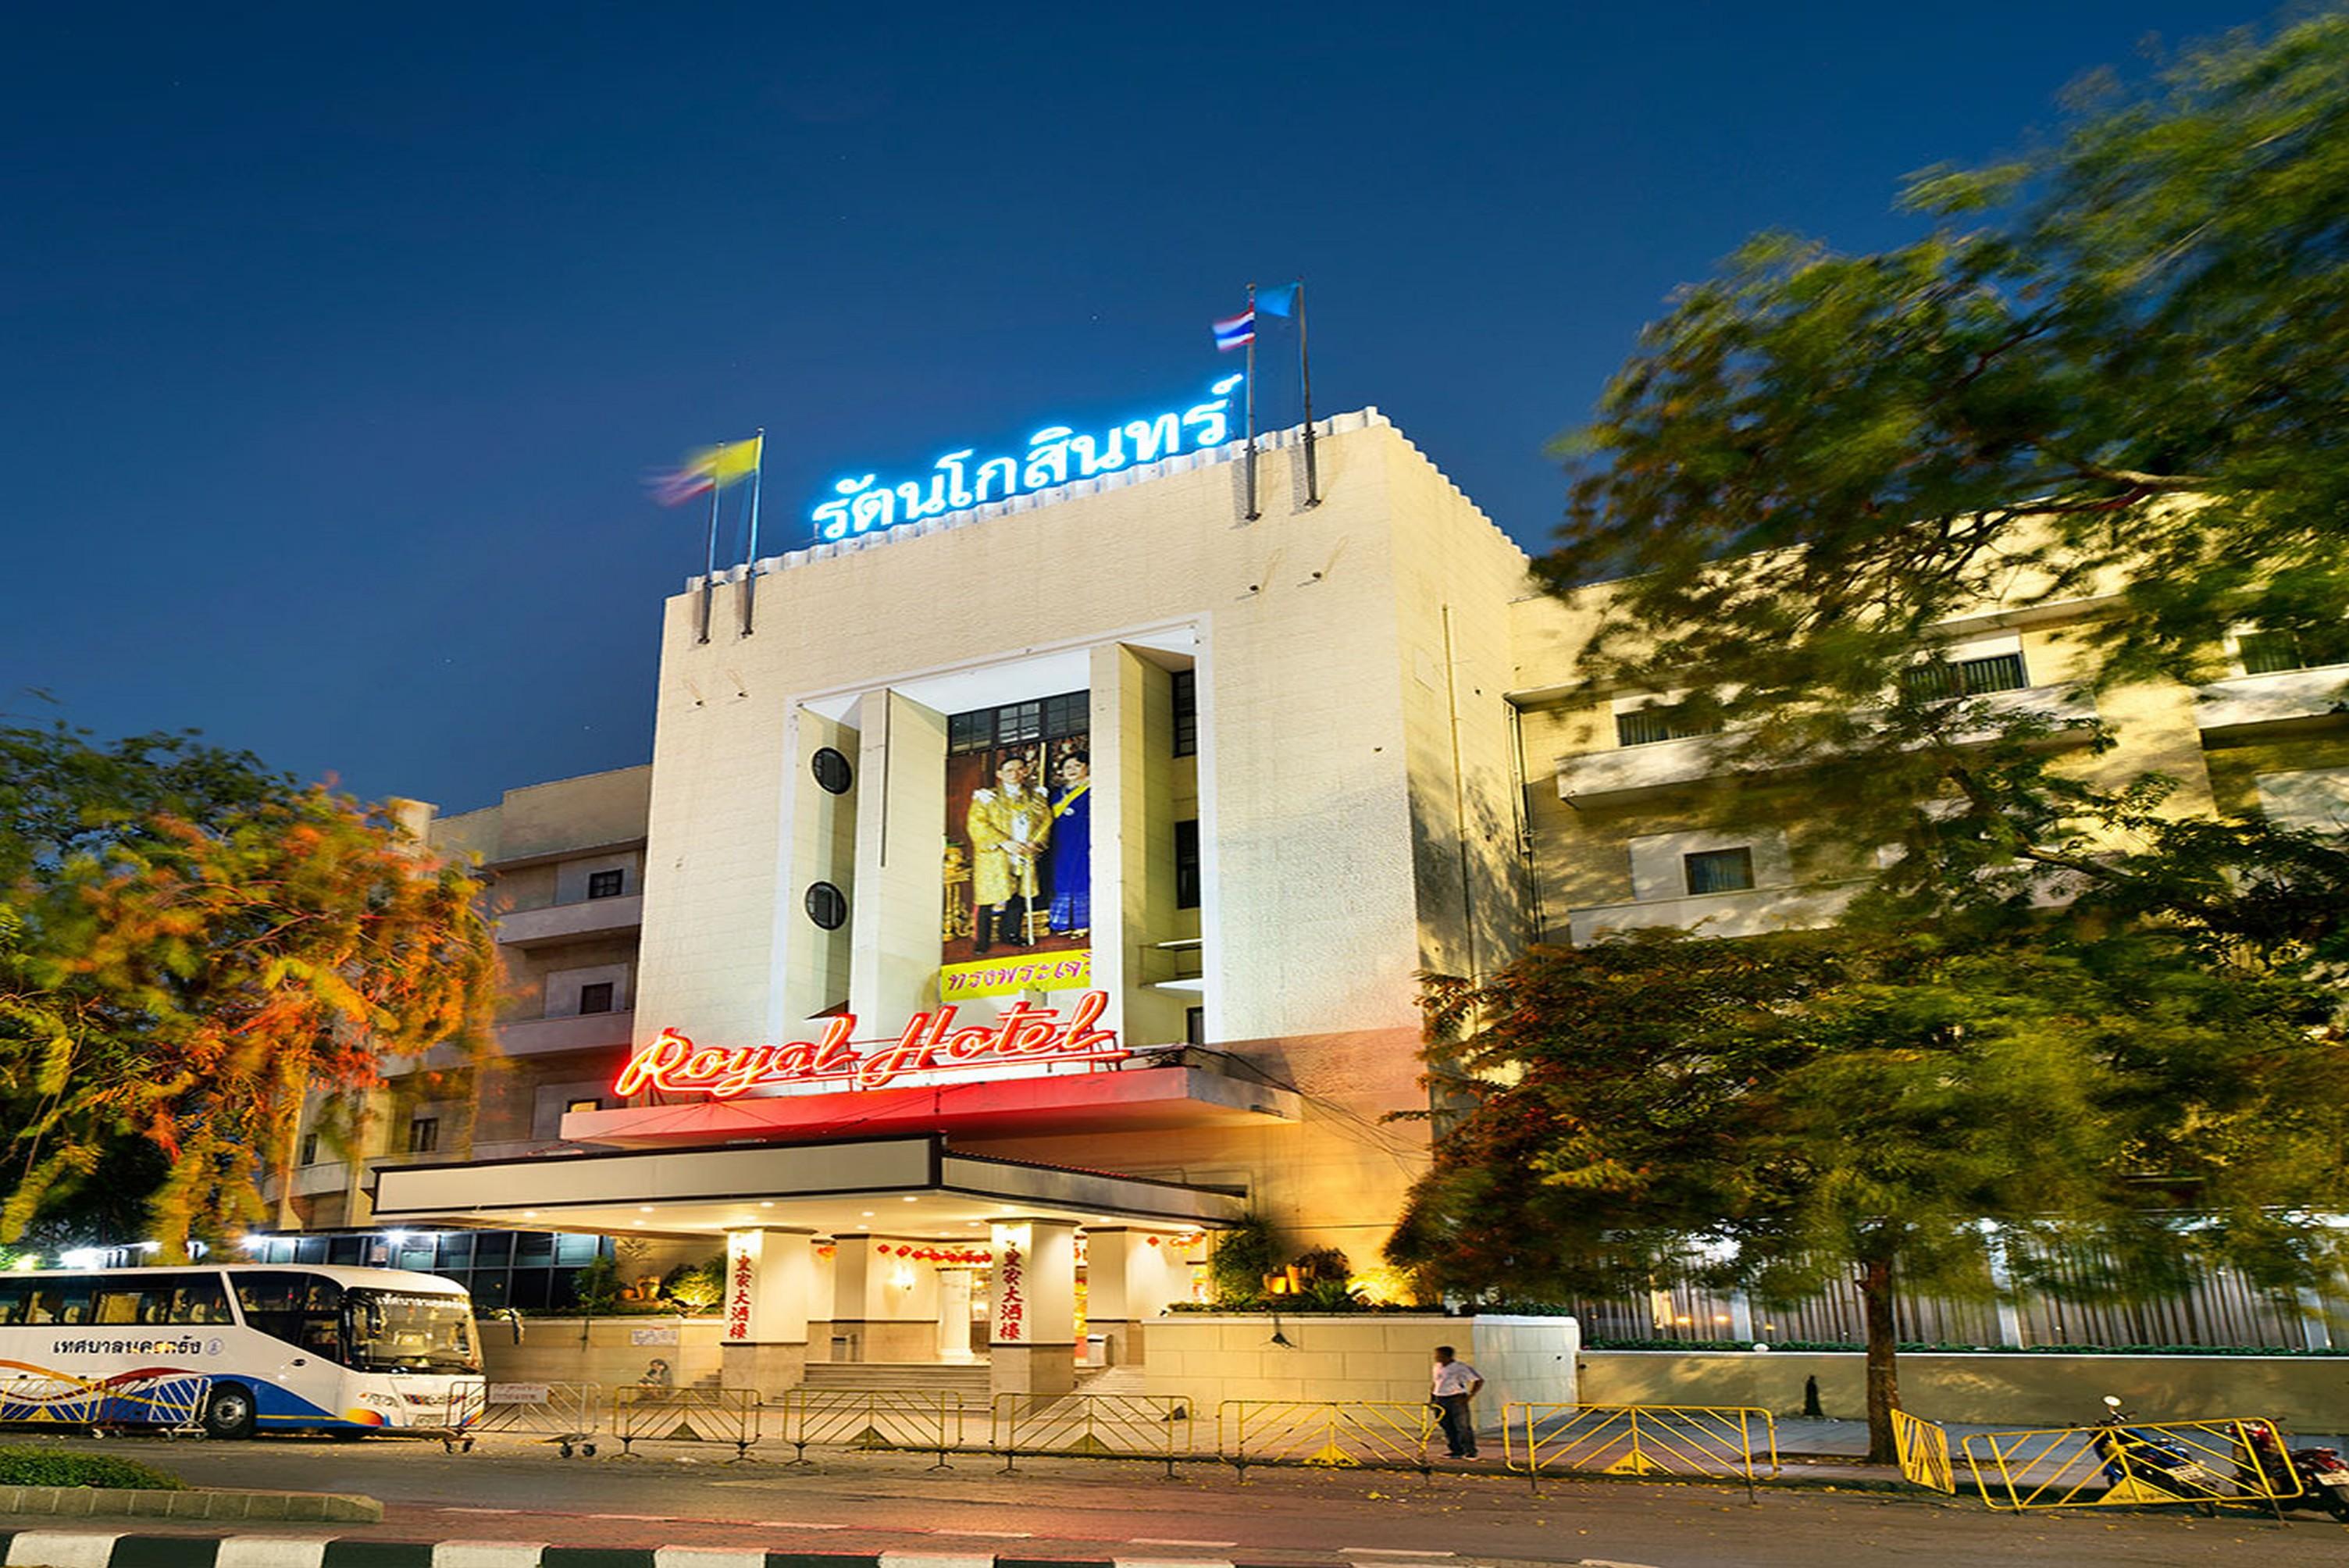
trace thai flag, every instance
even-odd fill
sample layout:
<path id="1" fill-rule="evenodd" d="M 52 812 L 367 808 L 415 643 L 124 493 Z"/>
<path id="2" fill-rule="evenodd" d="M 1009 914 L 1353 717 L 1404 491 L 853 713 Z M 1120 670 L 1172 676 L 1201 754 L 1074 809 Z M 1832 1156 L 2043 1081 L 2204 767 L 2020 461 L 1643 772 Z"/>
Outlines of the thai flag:
<path id="1" fill-rule="evenodd" d="M 1247 346 L 1254 342 L 1256 314 L 1253 306 L 1235 317 L 1216 321 L 1212 325 L 1218 351 L 1228 351 Z"/>

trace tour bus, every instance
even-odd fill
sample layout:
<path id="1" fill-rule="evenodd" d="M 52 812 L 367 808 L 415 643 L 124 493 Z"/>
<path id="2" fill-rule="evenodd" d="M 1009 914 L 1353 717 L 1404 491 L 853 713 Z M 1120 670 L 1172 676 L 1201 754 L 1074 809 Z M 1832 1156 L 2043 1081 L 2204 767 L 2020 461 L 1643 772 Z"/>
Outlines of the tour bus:
<path id="1" fill-rule="evenodd" d="M 349 1438 L 387 1431 L 446 1437 L 480 1419 L 486 1391 L 470 1299 L 461 1285 L 433 1274 L 386 1269 L 286 1265 L 174 1266 L 0 1274 L 0 1422 L 195 1427 L 215 1438 L 240 1439 L 264 1431 L 320 1430 Z"/>

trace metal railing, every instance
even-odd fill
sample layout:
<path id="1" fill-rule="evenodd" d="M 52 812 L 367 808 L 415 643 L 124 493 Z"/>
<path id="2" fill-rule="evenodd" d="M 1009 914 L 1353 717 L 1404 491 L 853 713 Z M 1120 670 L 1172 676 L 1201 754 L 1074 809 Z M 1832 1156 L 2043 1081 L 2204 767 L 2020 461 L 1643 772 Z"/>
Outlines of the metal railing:
<path id="1" fill-rule="evenodd" d="M 1895 1408 L 1891 1414 L 1897 1457 L 1902 1476 L 1912 1483 L 1952 1496 L 1956 1490 L 1948 1435 L 1942 1425 L 1911 1416 L 1907 1411 Z"/>
<path id="2" fill-rule="evenodd" d="M 1439 1407 L 1421 1401 L 1224 1400 L 1217 1411 L 1217 1454 L 1243 1477 L 1248 1464 L 1297 1464 L 1327 1467 L 1433 1470 L 1426 1447 L 1439 1421 Z"/>
<path id="3" fill-rule="evenodd" d="M 2299 1492 L 2296 1476 L 2276 1475 L 2260 1462 L 2246 1429 L 2274 1424 L 2251 1418 L 2175 1422 L 2129 1421 L 2125 1425 L 1970 1434 L 1961 1444 L 1985 1504 L 2002 1511 L 2103 1506 L 2195 1505 L 2210 1511 L 2226 1503 L 2263 1503 L 2281 1515 L 2281 1502 Z"/>
<path id="4" fill-rule="evenodd" d="M 936 1469 L 947 1468 L 947 1453 L 961 1443 L 964 1410 L 960 1394 L 952 1390 L 856 1390 L 795 1388 L 787 1391 L 781 1399 L 782 1438 L 795 1448 L 794 1462 L 806 1462 L 806 1449 L 814 1445 L 843 1446 L 855 1449 L 929 1451 L 937 1454 Z"/>
<path id="5" fill-rule="evenodd" d="M 1018 1455 L 1143 1459 L 1163 1462 L 1171 1479 L 1177 1460 L 1192 1456 L 1194 1441 L 1193 1401 L 1176 1396 L 1002 1393 L 992 1399 L 990 1448 L 1004 1457 L 1003 1470 L 1012 1471 Z"/>
<path id="6" fill-rule="evenodd" d="M 622 1443 L 624 1455 L 629 1455 L 636 1441 L 709 1441 L 734 1444 L 739 1460 L 761 1439 L 761 1398 L 756 1390 L 724 1388 L 675 1388 L 633 1386 L 616 1389 L 613 1403 L 613 1433 Z"/>
<path id="7" fill-rule="evenodd" d="M 1666 1475 L 1742 1480 L 1754 1498 L 1758 1470 L 1778 1473 L 1775 1420 L 1768 1411 L 1754 1408 L 1572 1405 L 1526 1402 L 1506 1405 L 1503 1418 L 1505 1464 L 1537 1483 L 1545 1470 L 1636 1476 Z"/>
<path id="8" fill-rule="evenodd" d="M 486 1433 L 526 1434 L 558 1447 L 562 1458 L 571 1458 L 575 1449 L 592 1458 L 595 1453 L 604 1400 L 604 1387 L 597 1383 L 552 1382 L 544 1383 L 489 1383 L 484 1409 L 473 1429 Z"/>
<path id="9" fill-rule="evenodd" d="M 187 1373 L 158 1373 L 103 1382 L 57 1373 L 12 1378 L 0 1383 L 0 1422 L 14 1424 L 156 1428 L 173 1433 L 200 1431 L 212 1384 L 211 1377 Z"/>

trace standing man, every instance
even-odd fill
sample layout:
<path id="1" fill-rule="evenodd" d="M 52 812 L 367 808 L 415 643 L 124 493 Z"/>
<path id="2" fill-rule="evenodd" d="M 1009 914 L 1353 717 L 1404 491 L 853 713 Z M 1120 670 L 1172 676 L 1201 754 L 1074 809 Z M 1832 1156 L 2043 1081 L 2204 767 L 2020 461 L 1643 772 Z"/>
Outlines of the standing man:
<path id="1" fill-rule="evenodd" d="M 992 940 L 1020 946 L 1030 945 L 1027 914 L 1040 890 L 1038 865 L 1050 831 L 1051 808 L 1045 790 L 1030 783 L 1030 764 L 1022 755 L 1012 754 L 999 762 L 996 787 L 974 790 L 967 815 L 966 832 L 973 851 L 974 954 L 986 954 Z"/>
<path id="2" fill-rule="evenodd" d="M 1442 1425 L 1452 1459 L 1478 1459 L 1474 1418 L 1471 1408 L 1472 1399 L 1485 1383 L 1473 1366 L 1455 1360 L 1454 1346 L 1439 1345 L 1433 1353 L 1432 1400 L 1442 1411 Z"/>

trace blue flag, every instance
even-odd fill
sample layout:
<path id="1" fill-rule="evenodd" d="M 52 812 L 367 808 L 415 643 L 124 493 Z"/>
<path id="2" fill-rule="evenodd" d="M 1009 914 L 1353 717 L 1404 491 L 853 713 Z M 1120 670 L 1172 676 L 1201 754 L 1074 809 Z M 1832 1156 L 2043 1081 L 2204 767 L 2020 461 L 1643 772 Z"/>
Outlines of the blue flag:
<path id="1" fill-rule="evenodd" d="M 1293 315 L 1295 300 L 1299 285 L 1292 283 L 1257 289 L 1255 301 L 1257 309 L 1268 315 L 1288 317 Z"/>

